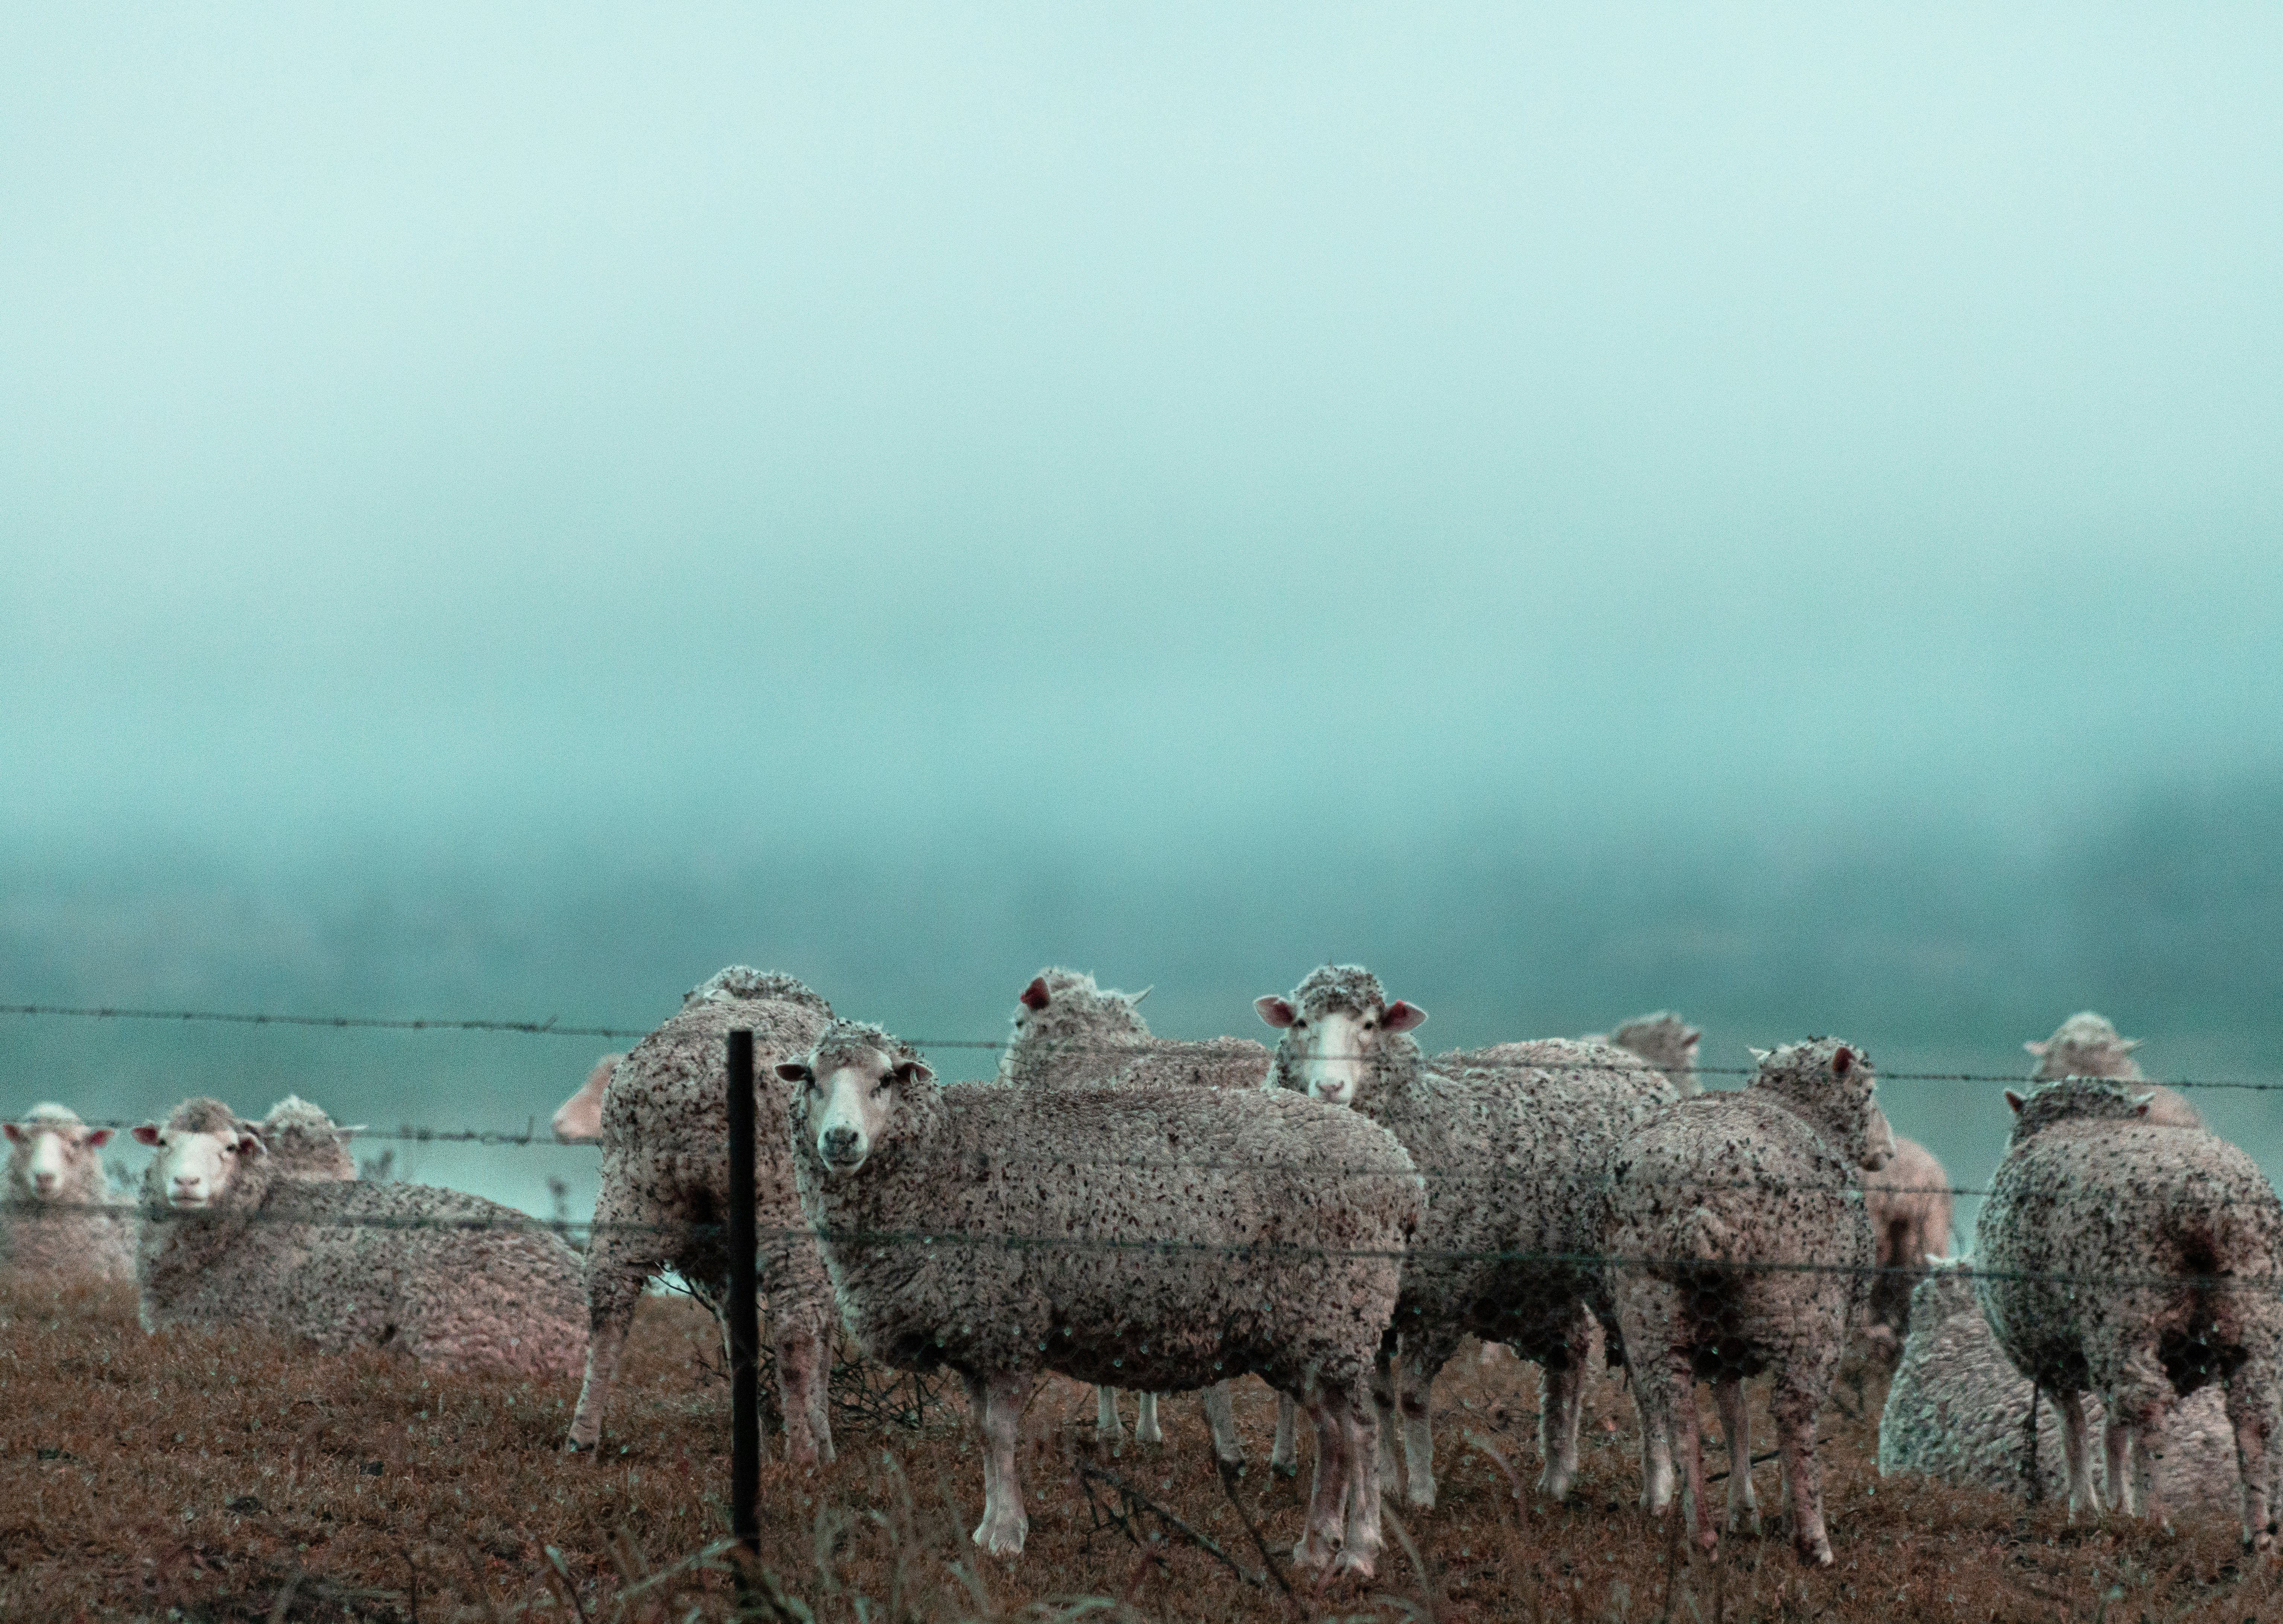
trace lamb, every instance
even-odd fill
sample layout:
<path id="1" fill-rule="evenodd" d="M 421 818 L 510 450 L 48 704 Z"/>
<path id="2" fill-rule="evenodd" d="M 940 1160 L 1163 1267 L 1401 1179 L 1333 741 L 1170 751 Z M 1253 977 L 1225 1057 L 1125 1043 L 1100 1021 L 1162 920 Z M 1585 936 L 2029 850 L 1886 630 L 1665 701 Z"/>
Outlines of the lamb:
<path id="1" fill-rule="evenodd" d="M 1297 1564 L 1369 1576 L 1381 1544 L 1375 1441 L 1364 1401 L 1370 1364 L 1395 1305 L 1399 1271 L 1423 1200 L 1417 1174 L 1396 1141 L 1361 1117 L 1278 1092 L 1178 1087 L 942 1085 L 910 1049 L 877 1027 L 835 1022 L 803 1061 L 780 1064 L 777 1075 L 798 1088 L 788 1111 L 803 1209 L 822 1240 L 845 1322 L 868 1356 L 900 1370 L 954 1369 L 964 1380 L 983 1442 L 986 1506 L 973 1541 L 994 1555 L 1019 1554 L 1027 1529 L 1015 1453 L 1020 1415 L 1041 1370 L 1095 1384 L 1125 1380 L 1149 1391 L 1189 1390 L 1249 1371 L 1301 1400 L 1318 1430 L 1317 1472 Z"/>
<path id="2" fill-rule="evenodd" d="M 76 1279 L 119 1280 L 132 1278 L 135 1239 L 131 1206 L 115 1188 L 97 1153 L 113 1136 L 110 1128 L 88 1128 L 75 1113 L 56 1103 L 40 1103 L 20 1121 L 4 1124 L 9 1149 L 0 1203 L 0 1275 L 43 1278 L 58 1283 Z"/>
<path id="3" fill-rule="evenodd" d="M 1694 1097 L 1702 1091 L 1696 1066 L 1697 1048 L 1703 1034 L 1671 1011 L 1660 1011 L 1627 1020 L 1606 1034 L 1590 1033 L 1578 1040 L 1624 1049 L 1650 1061 L 1664 1070 L 1681 1098 Z"/>
<path id="4" fill-rule="evenodd" d="M 2026 1447 L 2034 1389 L 1999 1349 L 1982 1311 L 1970 1264 L 1929 1260 L 1931 1265 L 1913 1294 L 1907 1334 L 1880 1421 L 1878 1463 L 1882 1476 L 1909 1472 L 1952 1485 L 1994 1490 L 2035 1500 L 2063 1478 L 2061 1421 L 2053 1402 L 2037 1403 L 2037 1442 L 2034 1458 Z M 2238 1502 L 2233 1432 L 2218 1387 L 2208 1385 L 2181 1402 L 2166 1418 L 2156 1476 L 2165 1503 L 2234 1511 Z M 2088 1426 L 2104 1424 L 2100 1400 L 2085 1399 Z"/>
<path id="5" fill-rule="evenodd" d="M 1726 1526 L 1757 1531 L 1741 1379 L 1774 1369 L 1771 1409 L 1791 1507 L 1794 1546 L 1803 1563 L 1827 1567 L 1834 1562 L 1823 1515 L 1813 1426 L 1840 1364 L 1851 1322 L 1864 1297 L 1874 1247 L 1856 1169 L 1882 1160 L 1870 1061 L 1851 1045 L 1816 1037 L 1769 1053 L 1757 1050 L 1758 1073 L 1743 1091 L 1703 1095 L 1671 1107 L 1625 1139 L 1609 1162 L 1600 1251 L 1607 1255 L 1627 1364 L 1643 1414 L 1643 1435 L 1677 1449 L 1695 1541 L 1708 1552 L 1718 1542 L 1703 1487 L 1695 1381 L 1712 1379 L 1732 1462 Z M 1648 1508 L 1662 1512 L 1671 1498 L 1671 1466 L 1660 1448 L 1644 1488 Z"/>
<path id="6" fill-rule="evenodd" d="M 2016 1115 L 2009 1143 L 1976 1222 L 1977 1293 L 1995 1341 L 2016 1370 L 2053 1397 L 2061 1411 L 2070 1516 L 2094 1511 L 2097 1497 L 2086 1459 L 2085 1391 L 2098 1395 L 2105 1406 L 2106 1497 L 2110 1508 L 2162 1520 L 2165 1500 L 2150 1471 L 2161 1462 L 2165 1425 L 2178 1401 L 2215 1382 L 2223 1384 L 2236 1449 L 2244 1541 L 2265 1549 L 2277 1533 L 2270 1496 L 2283 1337 L 2283 1205 L 2250 1157 L 2219 1137 L 2156 1123 L 2148 1094 L 2119 1080 L 2069 1077 L 2006 1097 Z"/>
<path id="7" fill-rule="evenodd" d="M 770 1068 L 803 1054 L 832 1017 L 825 1000 L 791 976 L 733 965 L 689 991 L 680 1012 L 643 1039 L 613 1068 L 601 1099 L 602 1160 L 595 1228 L 585 1266 L 589 1327 L 585 1379 L 565 1448 L 571 1453 L 595 1449 L 637 1303 L 650 1278 L 669 1266 L 718 1302 L 726 1299 L 729 1271 L 721 1216 L 728 1201 L 727 1033 L 736 1028 L 754 1031 L 758 1121 L 775 1122 L 791 1097 Z M 797 1463 L 833 1460 L 826 1384 L 836 1333 L 829 1279 L 800 1213 L 789 1146 L 781 1135 L 763 1132 L 756 1149 L 755 1188 L 761 1286 L 771 1309 L 777 1379 L 789 1456 Z"/>
<path id="8" fill-rule="evenodd" d="M 348 1147 L 350 1137 L 358 1130 L 339 1128 L 322 1108 L 291 1093 L 275 1103 L 256 1129 L 276 1175 L 284 1177 L 346 1180 L 356 1178 L 358 1169 Z"/>
<path id="9" fill-rule="evenodd" d="M 602 1138 L 602 1097 L 618 1063 L 626 1058 L 624 1053 L 605 1053 L 596 1061 L 583 1084 L 557 1109 L 550 1122 L 554 1138 L 564 1144 L 596 1144 Z"/>
<path id="10" fill-rule="evenodd" d="M 1052 967 L 1037 975 L 1018 997 L 1012 1037 L 1001 1052 L 999 1080 L 1017 1086 L 1058 1087 L 1109 1083 L 1134 1086 L 1172 1084 L 1255 1089 L 1266 1084 L 1269 1051 L 1255 1041 L 1233 1038 L 1186 1042 L 1155 1037 L 1138 1012 L 1142 995 L 1098 988 L 1091 974 Z M 1215 1383 L 1205 1390 L 1204 1406 L 1219 1460 L 1242 1463 L 1243 1454 L 1227 1383 Z M 1097 1388 L 1097 1435 L 1114 1441 L 1123 1438 L 1116 1387 Z M 1162 1441 L 1156 1393 L 1139 1394 L 1134 1438 L 1145 1445 Z M 1274 1466 L 1290 1476 L 1297 1473 L 1292 1427 L 1281 1413 Z"/>
<path id="11" fill-rule="evenodd" d="M 325 1352 L 362 1345 L 393 1349 L 447 1369 L 495 1364 L 534 1374 L 571 1374 L 583 1350 L 577 1258 L 561 1240 L 527 1216 L 466 1193 L 424 1185 L 281 1177 L 258 1130 L 214 1099 L 191 1098 L 160 1123 L 144 1123 L 132 1137 L 159 1152 L 143 1175 L 144 1224 L 135 1267 L 145 1331 L 185 1325 L 243 1325 L 308 1340 Z"/>
<path id="12" fill-rule="evenodd" d="M 1882 1169 L 1866 1172 L 1862 1181 L 1866 1210 L 1871 1223 L 1875 1245 L 1874 1274 L 1866 1307 L 1866 1340 L 1889 1359 L 1895 1357 L 1907 1332 L 1915 1285 L 1926 1275 L 1924 1259 L 1946 1256 L 1950 1251 L 1953 1202 L 1950 1177 L 1936 1157 L 1916 1141 L 1893 1135 L 1893 1158 Z"/>
<path id="13" fill-rule="evenodd" d="M 1281 1032 L 1271 1074 L 1276 1087 L 1351 1108 L 1393 1133 L 1428 1178 L 1429 1199 L 1414 1255 L 1406 1261 L 1396 1317 L 1375 1371 L 1374 1399 L 1391 1446 L 1400 1406 L 1404 1472 L 1396 1472 L 1391 1448 L 1382 1458 L 1382 1485 L 1403 1482 L 1412 1505 L 1430 1508 L 1436 1501 L 1430 1400 L 1432 1382 L 1467 1334 L 1501 1343 L 1545 1368 L 1539 1438 L 1544 1468 L 1539 1488 L 1556 1499 L 1565 1496 L 1577 1471 L 1577 1435 L 1593 1323 L 1609 1313 L 1601 1270 L 1586 1259 L 1599 1249 L 1592 1204 L 1608 1154 L 1621 1137 L 1676 1096 L 1659 1070 L 1623 1051 L 1559 1038 L 1423 1060 L 1413 1032 L 1427 1013 L 1400 998 L 1389 1002 L 1377 978 L 1360 966 L 1327 965 L 1310 973 L 1290 994 L 1255 1000 L 1261 1019 Z M 1402 1369 L 1398 1383 L 1389 1356 L 1399 1347 Z"/>
<path id="14" fill-rule="evenodd" d="M 2170 1089 L 2148 1084 L 2132 1056 L 2143 1040 L 2120 1037 L 2115 1026 L 2099 1013 L 2085 1011 L 2069 1017 L 2046 1041 L 2027 1041 L 2022 1047 L 2039 1061 L 2030 1079 L 2034 1084 L 2073 1076 L 2105 1078 L 2144 1084 L 2139 1092 L 2150 1096 L 2150 1109 L 2145 1120 L 2151 1124 L 2200 1129 L 2205 1127 L 2200 1114 L 2185 1098 Z"/>

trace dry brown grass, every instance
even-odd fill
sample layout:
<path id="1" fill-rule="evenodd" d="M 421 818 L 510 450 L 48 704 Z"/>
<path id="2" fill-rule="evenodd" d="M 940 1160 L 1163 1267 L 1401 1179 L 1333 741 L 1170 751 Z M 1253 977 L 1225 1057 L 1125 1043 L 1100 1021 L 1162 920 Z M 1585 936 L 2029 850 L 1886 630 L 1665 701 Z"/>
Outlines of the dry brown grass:
<path id="1" fill-rule="evenodd" d="M 440 1376 L 381 1356 L 323 1357 L 245 1333 L 142 1335 L 124 1293 L 0 1293 L 0 1619 L 682 1620 L 732 1617 L 736 1596 L 721 1555 L 727 1404 L 711 1323 L 686 1300 L 645 1301 L 606 1451 L 597 1459 L 559 1456 L 574 1385 L 500 1376 Z M 2283 1587 L 2272 1561 L 2242 1558 L 2230 1527 L 2191 1520 L 2169 1536 L 2134 1524 L 2068 1529 L 2058 1509 L 1874 1477 L 1875 1381 L 1858 1414 L 1827 1413 L 1824 1451 L 1836 1569 L 1806 1573 L 1780 1537 L 1728 1542 L 1716 1558 L 1690 1560 L 1638 1510 L 1632 1406 L 1617 1382 L 1598 1382 L 1588 1402 L 1586 1465 L 1570 1504 L 1516 1504 L 1484 1444 L 1533 1477 L 1534 1375 L 1510 1359 L 1483 1369 L 1466 1358 L 1439 1388 L 1445 1503 L 1391 1542 L 1375 1586 L 1283 1597 L 1177 1535 L 1140 1546 L 1092 1508 L 1126 1502 L 1116 1488 L 1079 1482 L 1078 1465 L 1098 1463 L 1258 1576 L 1261 1558 L 1216 1478 L 1196 1402 L 1167 1402 L 1168 1444 L 1096 1459 L 1090 1391 L 1059 1380 L 1042 1386 L 1025 1429 L 1032 1524 L 1028 1553 L 1013 1566 L 979 1560 L 964 1536 L 979 1513 L 980 1474 L 955 1405 L 921 1434 L 838 1422 L 841 1461 L 821 1470 L 772 1464 L 764 1477 L 764 1563 L 789 1596 L 824 1624 L 1123 1615 L 1172 1620 L 2283 1620 Z M 1279 1560 L 1297 1535 L 1304 1492 L 1256 1465 L 1237 1490 Z M 1238 1406 L 1252 1458 L 1265 1461 L 1274 1400 L 1247 1383 Z M 1163 1525 L 1147 1512 L 1128 1520 L 1145 1538 Z M 1764 1508 L 1775 1498 L 1773 1466 L 1761 1468 Z"/>

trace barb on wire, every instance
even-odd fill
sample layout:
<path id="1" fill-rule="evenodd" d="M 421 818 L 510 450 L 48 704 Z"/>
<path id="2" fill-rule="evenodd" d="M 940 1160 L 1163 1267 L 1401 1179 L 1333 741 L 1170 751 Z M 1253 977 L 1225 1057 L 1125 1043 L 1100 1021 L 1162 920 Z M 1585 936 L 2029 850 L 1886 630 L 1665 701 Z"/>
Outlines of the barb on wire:
<path id="1" fill-rule="evenodd" d="M 449 1030 L 609 1037 L 641 1037 L 648 1030 L 598 1026 L 563 1026 L 552 1016 L 542 1022 L 491 1019 L 402 1018 L 155 1009 L 118 1006 L 82 1006 L 14 1003 L 0 1005 L 0 1014 L 251 1025 L 423 1031 Z"/>

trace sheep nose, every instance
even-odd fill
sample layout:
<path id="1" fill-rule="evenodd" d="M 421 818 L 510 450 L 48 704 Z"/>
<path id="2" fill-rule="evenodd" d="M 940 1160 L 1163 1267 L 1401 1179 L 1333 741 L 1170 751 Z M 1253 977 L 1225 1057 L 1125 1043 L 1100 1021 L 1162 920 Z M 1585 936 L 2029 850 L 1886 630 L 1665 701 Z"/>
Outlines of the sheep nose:
<path id="1" fill-rule="evenodd" d="M 50 1171 L 41 1170 L 34 1174 L 33 1183 L 35 1190 L 41 1193 L 51 1193 L 59 1184 L 58 1175 Z"/>
<path id="2" fill-rule="evenodd" d="M 822 1137 L 822 1150 L 826 1161 L 838 1163 L 854 1160 L 857 1155 L 860 1138 L 856 1130 L 845 1126 L 835 1126 L 826 1130 Z"/>

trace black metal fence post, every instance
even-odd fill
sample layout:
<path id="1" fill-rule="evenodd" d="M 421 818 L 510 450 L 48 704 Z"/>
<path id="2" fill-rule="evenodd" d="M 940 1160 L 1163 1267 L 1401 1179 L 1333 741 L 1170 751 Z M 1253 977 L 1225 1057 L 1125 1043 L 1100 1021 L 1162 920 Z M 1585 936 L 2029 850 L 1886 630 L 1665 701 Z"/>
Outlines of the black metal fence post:
<path id="1" fill-rule="evenodd" d="M 729 1275 L 727 1304 L 731 1372 L 732 1427 L 731 1535 L 750 1552 L 758 1555 L 758 1499 L 760 1462 L 756 1294 L 755 1120 L 754 1035 L 751 1030 L 734 1030 L 728 1034 L 728 1079 L 729 1165 L 727 1231 Z"/>

